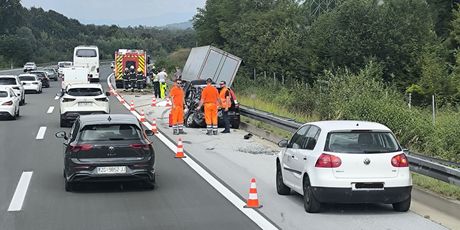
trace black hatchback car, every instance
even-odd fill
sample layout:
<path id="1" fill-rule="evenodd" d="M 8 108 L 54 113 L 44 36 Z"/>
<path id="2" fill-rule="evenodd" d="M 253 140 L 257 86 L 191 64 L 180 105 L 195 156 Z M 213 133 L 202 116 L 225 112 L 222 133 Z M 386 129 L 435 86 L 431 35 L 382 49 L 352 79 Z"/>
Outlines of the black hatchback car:
<path id="1" fill-rule="evenodd" d="M 49 88 L 50 86 L 48 75 L 48 73 L 46 71 L 42 70 L 34 70 L 36 71 L 32 71 L 29 73 L 37 75 L 37 77 L 41 80 L 42 84 L 43 87 L 45 88 Z"/>
<path id="2" fill-rule="evenodd" d="M 114 181 L 118 182 L 133 181 L 141 181 L 146 182 L 149 188 L 153 189 L 155 182 L 155 154 L 151 143 L 147 137 L 154 134 L 149 130 L 145 130 L 139 122 L 133 115 L 127 114 L 103 114 L 99 115 L 83 115 L 78 118 L 72 127 L 69 135 L 64 131 L 56 132 L 56 137 L 64 139 L 64 167 L 65 191 L 72 191 L 76 182 L 99 182 Z"/>

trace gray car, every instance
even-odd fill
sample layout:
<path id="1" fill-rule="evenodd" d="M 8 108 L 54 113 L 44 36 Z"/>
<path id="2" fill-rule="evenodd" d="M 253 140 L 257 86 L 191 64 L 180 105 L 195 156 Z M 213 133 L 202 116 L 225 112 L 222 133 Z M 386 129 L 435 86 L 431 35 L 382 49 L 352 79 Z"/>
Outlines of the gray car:
<path id="1" fill-rule="evenodd" d="M 151 141 L 146 137 L 154 134 L 149 130 L 145 130 L 138 120 L 133 115 L 127 114 L 105 114 L 101 115 L 84 115 L 79 117 L 74 124 L 69 135 L 64 131 L 56 133 L 56 137 L 64 139 L 64 167 L 65 191 L 73 191 L 75 183 L 84 182 L 93 182 L 97 183 L 101 182 L 112 181 L 120 182 L 127 181 L 141 181 L 146 182 L 149 188 L 153 189 L 155 182 L 155 155 Z"/>

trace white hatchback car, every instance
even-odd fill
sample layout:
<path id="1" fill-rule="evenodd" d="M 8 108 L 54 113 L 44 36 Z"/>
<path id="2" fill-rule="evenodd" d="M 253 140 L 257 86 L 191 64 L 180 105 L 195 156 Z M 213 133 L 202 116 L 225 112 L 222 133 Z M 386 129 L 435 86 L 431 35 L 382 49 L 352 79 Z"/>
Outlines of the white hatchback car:
<path id="1" fill-rule="evenodd" d="M 109 102 L 108 96 L 110 96 L 109 92 L 104 93 L 102 86 L 99 84 L 93 84 L 86 83 L 82 84 L 71 84 L 67 85 L 66 89 L 62 92 L 61 96 L 60 105 L 60 123 L 61 127 L 70 126 L 80 115 L 93 114 L 106 114 L 110 113 Z"/>
<path id="2" fill-rule="evenodd" d="M 3 117 L 8 117 L 13 119 L 17 119 L 19 116 L 20 112 L 19 107 L 20 97 L 17 96 L 12 88 L 7 86 L 0 86 L 0 116 Z"/>
<path id="3" fill-rule="evenodd" d="M 23 69 L 25 73 L 26 72 L 32 70 L 36 70 L 37 68 L 36 64 L 33 62 L 28 62 L 24 65 Z"/>
<path id="4" fill-rule="evenodd" d="M 14 75 L 0 75 L 0 86 L 10 86 L 14 91 L 16 95 L 20 97 L 20 105 L 24 105 L 25 103 L 25 91 L 23 86 L 20 81 L 18 77 Z"/>
<path id="5" fill-rule="evenodd" d="M 304 206 L 306 211 L 310 213 L 320 212 L 321 203 L 377 203 L 392 204 L 394 210 L 404 212 L 409 209 L 411 201 L 412 180 L 409 168 L 409 162 L 391 130 L 382 124 L 362 121 L 319 121 L 305 124 L 297 130 L 290 140 L 283 140 L 279 144 L 282 149 L 276 159 L 277 170 L 276 175 L 276 183 L 277 191 L 281 196 L 290 194 L 291 189 L 304 196 Z"/>
<path id="6" fill-rule="evenodd" d="M 42 83 L 38 76 L 33 74 L 20 74 L 18 77 L 20 81 L 23 85 L 25 92 L 30 91 L 32 91 L 38 94 L 38 93 L 42 93 Z"/>

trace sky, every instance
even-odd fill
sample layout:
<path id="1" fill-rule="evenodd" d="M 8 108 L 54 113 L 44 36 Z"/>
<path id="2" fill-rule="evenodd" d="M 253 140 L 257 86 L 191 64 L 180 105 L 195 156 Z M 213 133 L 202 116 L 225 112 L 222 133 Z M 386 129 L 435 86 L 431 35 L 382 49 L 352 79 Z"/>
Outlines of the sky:
<path id="1" fill-rule="evenodd" d="M 82 24 L 110 25 L 115 24 L 123 27 L 143 25 L 148 26 L 161 26 L 174 23 L 178 23 L 187 21 L 193 18 L 196 13 L 198 8 L 204 7 L 206 0 L 21 0 L 22 5 L 27 8 L 34 7 L 40 7 L 46 10 L 53 10 L 71 18 L 78 19 Z"/>

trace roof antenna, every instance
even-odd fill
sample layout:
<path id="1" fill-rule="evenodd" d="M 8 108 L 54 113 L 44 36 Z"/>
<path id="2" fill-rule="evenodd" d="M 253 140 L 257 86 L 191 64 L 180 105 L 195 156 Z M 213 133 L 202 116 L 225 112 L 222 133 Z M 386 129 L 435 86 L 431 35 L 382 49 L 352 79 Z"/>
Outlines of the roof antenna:
<path id="1" fill-rule="evenodd" d="M 109 123 L 112 119 L 109 114 L 107 121 L 108 119 Z"/>

